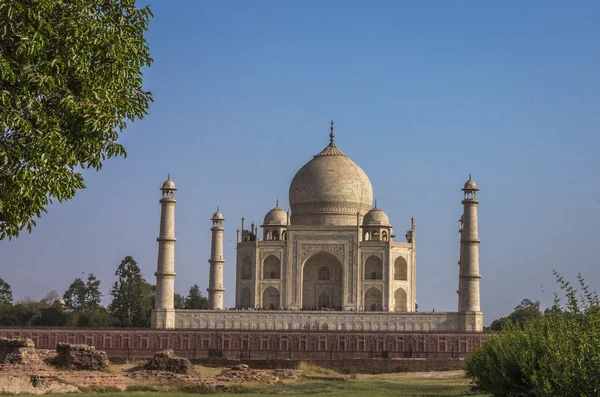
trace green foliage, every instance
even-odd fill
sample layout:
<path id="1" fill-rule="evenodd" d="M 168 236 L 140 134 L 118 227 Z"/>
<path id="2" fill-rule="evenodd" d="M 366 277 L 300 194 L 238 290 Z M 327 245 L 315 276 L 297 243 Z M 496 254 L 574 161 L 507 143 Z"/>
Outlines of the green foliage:
<path id="1" fill-rule="evenodd" d="M 77 321 L 77 326 L 86 327 L 114 327 L 119 325 L 119 320 L 115 317 L 109 313 L 102 307 L 99 307 L 94 309 L 89 310 L 84 313 L 79 314 Z"/>
<path id="2" fill-rule="evenodd" d="M 78 278 L 75 279 L 63 296 L 65 306 L 68 310 L 76 312 L 85 313 L 86 309 L 94 309 L 99 307 L 102 296 L 100 289 L 100 281 L 91 273 L 90 273 L 85 284 L 82 279 Z"/>
<path id="3" fill-rule="evenodd" d="M 152 386 L 148 385 L 128 385 L 126 389 L 127 392 L 160 392 L 160 390 Z"/>
<path id="4" fill-rule="evenodd" d="M 205 297 L 203 297 L 197 284 L 194 284 L 190 289 L 188 295 L 185 299 L 185 309 L 189 309 L 204 310 L 208 309 L 208 299 Z"/>
<path id="5" fill-rule="evenodd" d="M 527 320 L 537 318 L 542 316 L 539 300 L 534 302 L 528 299 L 523 299 L 519 305 L 515 307 L 513 312 L 508 317 L 504 317 L 495 320 L 491 323 L 490 328 L 491 330 L 498 331 L 502 330 L 504 326 L 507 322 L 517 323 L 522 328 Z"/>
<path id="6" fill-rule="evenodd" d="M 111 293 L 113 300 L 109 306 L 109 310 L 120 322 L 122 326 L 129 327 L 149 327 L 152 307 L 153 287 L 145 281 L 137 264 L 131 256 L 127 256 L 120 264 L 115 274 L 119 278 L 113 285 Z"/>
<path id="7" fill-rule="evenodd" d="M 201 383 L 197 385 L 192 385 L 182 386 L 179 390 L 184 393 L 195 394 L 216 394 L 217 392 L 216 388 L 214 386 L 205 384 L 206 383 Z"/>
<path id="8" fill-rule="evenodd" d="M 590 292 L 582 277 L 578 276 L 580 291 L 554 272 L 567 299 L 563 306 L 556 293 L 553 308 L 544 315 L 535 316 L 526 320 L 522 329 L 518 322 L 506 321 L 502 333 L 494 336 L 481 348 L 471 354 L 467 360 L 467 374 L 473 378 L 476 390 L 488 392 L 495 396 L 567 397 L 576 396 L 598 396 L 600 391 L 600 306 L 596 292 Z"/>
<path id="9" fill-rule="evenodd" d="M 142 88 L 142 70 L 152 62 L 144 35 L 152 14 L 148 7 L 136 8 L 136 0 L 35 0 L 0 1 L 0 136 L 0 239 L 15 237 L 25 228 L 30 231 L 35 224 L 34 216 L 39 218 L 53 198 L 61 202 L 72 198 L 77 190 L 85 187 L 80 169 L 101 169 L 104 159 L 127 154 L 117 141 L 128 121 L 144 118 L 153 96 Z"/>
<path id="10" fill-rule="evenodd" d="M 177 293 L 175 293 L 174 296 L 174 308 L 177 309 L 184 309 L 185 307 L 185 299 L 181 294 Z"/>
<path id="11" fill-rule="evenodd" d="M 13 299 L 12 296 L 12 290 L 10 285 L 1 278 L 0 279 L 0 304 L 11 304 Z"/>

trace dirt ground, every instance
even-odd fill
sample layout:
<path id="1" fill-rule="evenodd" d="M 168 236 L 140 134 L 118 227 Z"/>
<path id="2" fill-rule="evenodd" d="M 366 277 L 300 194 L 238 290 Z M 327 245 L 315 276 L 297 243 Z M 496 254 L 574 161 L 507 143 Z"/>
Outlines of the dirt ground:
<path id="1" fill-rule="evenodd" d="M 122 390 L 132 387 L 152 387 L 166 391 L 175 391 L 183 388 L 204 385 L 227 391 L 235 384 L 246 383 L 274 384 L 280 379 L 293 380 L 298 379 L 303 375 L 334 375 L 322 369 L 308 365 L 302 366 L 303 370 L 255 370 L 242 365 L 231 368 L 214 368 L 195 366 L 195 373 L 187 375 L 158 371 L 144 370 L 139 363 L 120 365 L 113 365 L 103 372 L 97 371 L 63 370 L 44 365 L 0 364 L 0 394 L 36 394 L 57 393 Z M 396 380 L 409 378 L 418 379 L 451 379 L 464 377 L 464 371 L 448 371 L 446 372 L 422 372 L 369 375 L 363 374 L 357 375 L 357 379 L 374 380 Z M 32 374 L 40 381 L 37 386 L 32 385 Z"/>

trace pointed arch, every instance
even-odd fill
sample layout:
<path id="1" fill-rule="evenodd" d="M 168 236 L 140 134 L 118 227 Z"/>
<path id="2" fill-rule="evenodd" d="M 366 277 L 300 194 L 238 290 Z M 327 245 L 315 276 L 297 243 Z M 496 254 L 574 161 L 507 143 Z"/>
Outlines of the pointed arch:
<path id="1" fill-rule="evenodd" d="M 408 311 L 407 308 L 407 295 L 406 291 L 402 288 L 397 288 L 394 294 L 394 311 L 399 312 L 404 312 Z"/>
<path id="2" fill-rule="evenodd" d="M 407 280 L 408 278 L 408 274 L 407 263 L 405 259 L 401 256 L 399 256 L 394 262 L 394 280 Z"/>
<path id="3" fill-rule="evenodd" d="M 263 294 L 263 298 L 262 307 L 268 309 L 274 310 L 280 308 L 280 292 L 275 287 L 271 286 L 264 290 Z"/>
<path id="4" fill-rule="evenodd" d="M 343 304 L 342 265 L 339 259 L 330 253 L 324 251 L 320 251 L 310 256 L 303 264 L 302 277 L 302 308 L 309 310 L 322 306 L 323 301 L 319 298 L 326 295 L 329 297 L 329 304 L 325 306 L 336 309 L 341 309 Z"/>
<path id="5" fill-rule="evenodd" d="M 253 306 L 252 301 L 251 292 L 249 287 L 244 287 L 241 292 L 241 296 L 240 303 L 241 308 L 249 308 Z"/>
<path id="6" fill-rule="evenodd" d="M 365 279 L 372 279 L 379 280 L 383 279 L 383 261 L 378 257 L 372 254 L 365 262 Z"/>
<path id="7" fill-rule="evenodd" d="M 264 259 L 263 264 L 263 279 L 281 279 L 281 262 L 279 258 L 274 255 L 269 255 Z"/>
<path id="8" fill-rule="evenodd" d="M 382 294 L 379 289 L 375 287 L 370 287 L 365 293 L 364 299 L 365 305 L 365 311 L 380 311 L 382 308 Z"/>
<path id="9" fill-rule="evenodd" d="M 247 255 L 246 255 L 242 258 L 241 275 L 241 279 L 244 280 L 248 280 L 252 279 L 252 263 L 251 258 Z"/>

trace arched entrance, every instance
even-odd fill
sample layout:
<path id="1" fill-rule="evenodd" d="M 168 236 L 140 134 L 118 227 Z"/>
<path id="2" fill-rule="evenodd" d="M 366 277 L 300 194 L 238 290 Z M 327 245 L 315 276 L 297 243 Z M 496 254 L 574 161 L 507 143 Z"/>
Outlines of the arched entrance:
<path id="1" fill-rule="evenodd" d="M 380 290 L 374 287 L 372 287 L 366 291 L 365 296 L 364 304 L 365 311 L 380 311 L 382 308 L 382 294 Z"/>
<path id="2" fill-rule="evenodd" d="M 279 308 L 280 304 L 280 293 L 275 287 L 269 287 L 264 290 L 263 295 L 263 303 L 262 308 L 267 309 L 274 310 Z"/>
<path id="3" fill-rule="evenodd" d="M 305 262 L 303 267 L 302 290 L 302 309 L 308 310 L 325 307 L 335 309 L 341 309 L 343 293 L 342 288 L 342 265 L 338 259 L 333 255 L 326 252 L 321 252 L 312 256 Z"/>

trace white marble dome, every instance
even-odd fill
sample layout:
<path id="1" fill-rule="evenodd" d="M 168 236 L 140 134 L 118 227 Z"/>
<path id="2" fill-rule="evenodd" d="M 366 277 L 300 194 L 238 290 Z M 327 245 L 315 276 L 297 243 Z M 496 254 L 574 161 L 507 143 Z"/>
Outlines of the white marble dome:
<path id="1" fill-rule="evenodd" d="M 357 226 L 357 213 L 365 214 L 370 210 L 373 199 L 373 193 L 371 183 L 365 172 L 347 156 L 336 147 L 333 141 L 333 134 L 331 134 L 331 143 L 298 171 L 291 182 L 289 193 L 289 201 L 291 208 L 291 225 Z"/>
<path id="2" fill-rule="evenodd" d="M 390 225 L 389 217 L 387 216 L 383 210 L 375 206 L 375 207 L 368 212 L 364 217 L 363 222 L 363 226 L 378 226 L 389 227 Z"/>
<path id="3" fill-rule="evenodd" d="M 267 213 L 264 219 L 263 225 L 287 225 L 288 220 L 287 219 L 287 213 L 277 205 Z"/>

